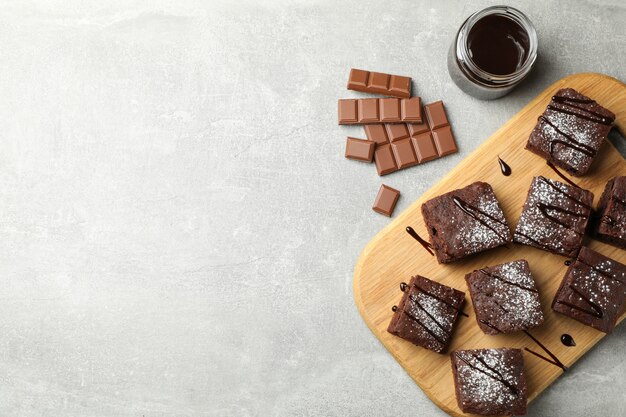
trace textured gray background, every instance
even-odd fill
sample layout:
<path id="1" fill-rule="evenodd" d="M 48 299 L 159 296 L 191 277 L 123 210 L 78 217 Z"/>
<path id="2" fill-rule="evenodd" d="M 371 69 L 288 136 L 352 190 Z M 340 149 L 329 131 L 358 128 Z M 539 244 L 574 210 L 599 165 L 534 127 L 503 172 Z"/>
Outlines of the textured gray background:
<path id="1" fill-rule="evenodd" d="M 3 2 L 0 17 L 0 416 L 443 416 L 368 331 L 354 306 L 351 285 L 353 267 L 362 248 L 389 220 L 369 209 L 381 181 L 372 166 L 343 159 L 345 135 L 362 131 L 336 126 L 336 99 L 358 95 L 344 89 L 350 66 L 413 76 L 415 91 L 427 101 L 444 98 L 461 148 L 457 155 L 384 177 L 384 182 L 403 191 L 397 210 L 405 208 L 550 83 L 572 72 L 597 71 L 625 80 L 626 10 L 622 1 L 617 1 L 514 1 L 536 24 L 540 45 L 539 69 L 514 94 L 495 102 L 480 102 L 462 94 L 447 78 L 445 53 L 456 28 L 469 13 L 492 2 L 415 1 L 302 1 L 286 2 L 82 2 Z M 625 415 L 626 326 L 621 326 L 533 404 L 530 416 Z"/>

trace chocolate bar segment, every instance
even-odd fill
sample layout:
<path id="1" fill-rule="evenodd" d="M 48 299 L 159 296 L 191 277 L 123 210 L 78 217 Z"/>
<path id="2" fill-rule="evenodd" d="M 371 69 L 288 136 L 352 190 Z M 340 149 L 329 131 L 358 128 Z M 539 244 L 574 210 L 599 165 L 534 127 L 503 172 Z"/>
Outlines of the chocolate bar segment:
<path id="1" fill-rule="evenodd" d="M 422 123 L 421 108 L 421 102 L 419 97 L 414 97 L 409 99 L 388 98 L 382 99 L 375 98 L 361 99 L 340 99 L 338 103 L 338 116 L 340 125 L 386 123 Z"/>
<path id="2" fill-rule="evenodd" d="M 373 157 L 375 146 L 376 144 L 372 141 L 348 137 L 346 142 L 345 157 L 349 159 L 357 160 L 367 162 L 371 162 Z"/>
<path id="3" fill-rule="evenodd" d="M 362 92 L 386 95 L 401 98 L 407 98 L 411 97 L 411 78 L 407 77 L 387 74 L 356 69 L 351 69 L 348 82 L 347 89 Z"/>
<path id="4" fill-rule="evenodd" d="M 375 164 L 377 171 L 380 176 L 385 175 L 398 170 L 394 155 L 390 144 L 384 144 L 382 145 L 377 145 L 375 150 L 374 157 Z"/>
<path id="5" fill-rule="evenodd" d="M 375 150 L 374 159 L 375 163 L 379 157 L 385 159 L 376 165 L 380 175 L 408 167 L 454 153 L 458 151 L 453 133 L 444 109 L 443 103 L 440 101 L 423 106 L 426 115 L 421 123 L 399 123 L 370 124 L 364 126 L 365 133 L 369 141 L 375 142 L 379 148 L 382 145 L 391 144 L 391 154 L 386 148 L 378 154 Z M 407 148 L 410 144 L 413 148 L 410 153 Z M 389 159 L 390 154 L 393 159 L 393 165 Z M 409 107 L 415 104 L 404 104 Z M 390 99 L 381 99 L 382 102 Z M 393 145 L 400 142 L 398 146 Z M 430 126 L 435 126 L 432 130 Z"/>
<path id="6" fill-rule="evenodd" d="M 427 120 L 431 130 L 433 130 L 449 125 L 448 119 L 445 110 L 442 100 L 437 102 L 431 103 L 424 106 L 424 111 L 426 115 Z"/>
<path id="7" fill-rule="evenodd" d="M 391 217 L 396 204 L 401 192 L 384 184 L 382 184 L 380 188 L 372 208 L 375 211 L 386 216 Z"/>

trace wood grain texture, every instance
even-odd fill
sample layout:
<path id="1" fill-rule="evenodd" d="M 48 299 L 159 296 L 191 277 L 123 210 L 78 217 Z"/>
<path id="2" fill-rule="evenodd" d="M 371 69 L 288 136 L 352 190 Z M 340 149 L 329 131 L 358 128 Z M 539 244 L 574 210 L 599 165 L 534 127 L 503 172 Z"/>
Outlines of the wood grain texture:
<path id="1" fill-rule="evenodd" d="M 497 347 L 529 348 L 544 354 L 526 334 L 487 336 L 478 328 L 464 278 L 465 274 L 475 269 L 523 258 L 528 260 L 539 290 L 546 319 L 542 326 L 530 331 L 567 366 L 571 366 L 605 335 L 600 332 L 552 311 L 550 305 L 566 269 L 565 258 L 527 246 L 512 244 L 510 249 L 500 248 L 448 265 L 439 265 L 404 229 L 410 225 L 423 237 L 428 237 L 421 215 L 421 204 L 430 198 L 479 180 L 491 183 L 513 230 L 517 223 L 533 176 L 540 175 L 560 180 L 543 159 L 524 149 L 528 136 L 554 93 L 560 88 L 571 87 L 592 98 L 616 114 L 616 124 L 621 133 L 626 132 L 626 84 L 602 74 L 584 73 L 566 77 L 551 85 L 497 131 L 454 169 L 374 237 L 364 249 L 355 267 L 353 287 L 356 303 L 363 318 L 370 329 L 435 404 L 453 416 L 468 416 L 457 407 L 449 355 L 436 353 L 415 346 L 388 333 L 386 329 L 392 315 L 391 307 L 401 299 L 399 283 L 419 274 L 466 292 L 466 311 L 470 318 L 460 317 L 449 350 Z M 606 143 L 599 152 L 588 174 L 581 178 L 572 178 L 576 183 L 594 193 L 596 204 L 609 178 L 618 175 L 626 175 L 626 162 L 612 144 Z M 525 367 L 527 374 L 529 403 L 563 373 L 561 369 L 525 352 Z M 584 245 L 626 264 L 626 252 L 586 237 Z M 502 176 L 497 160 L 498 155 L 512 167 L 513 173 L 508 177 Z M 566 347 L 559 341 L 562 333 L 573 335 L 577 347 Z"/>

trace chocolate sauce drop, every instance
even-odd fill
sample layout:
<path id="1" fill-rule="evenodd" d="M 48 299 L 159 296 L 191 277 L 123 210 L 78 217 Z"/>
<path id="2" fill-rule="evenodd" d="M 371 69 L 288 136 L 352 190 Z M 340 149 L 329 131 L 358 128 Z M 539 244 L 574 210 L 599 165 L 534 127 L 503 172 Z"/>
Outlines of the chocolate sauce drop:
<path id="1" fill-rule="evenodd" d="M 395 305 L 393 307 L 392 305 L 392 310 L 393 312 L 397 312 L 398 307 Z"/>
<path id="2" fill-rule="evenodd" d="M 569 260 L 569 259 L 565 261 L 564 264 L 564 265 L 569 266 L 572 264 L 572 260 Z"/>
<path id="3" fill-rule="evenodd" d="M 403 292 L 405 292 L 408 286 L 408 284 L 404 282 L 401 282 L 400 285 L 400 290 Z"/>
<path id="4" fill-rule="evenodd" d="M 560 339 L 563 345 L 570 347 L 576 346 L 576 344 L 574 340 L 571 335 L 567 334 L 563 334 Z"/>
<path id="5" fill-rule="evenodd" d="M 427 241 L 420 237 L 411 226 L 407 226 L 406 228 L 406 232 L 419 242 L 424 249 L 426 249 L 431 256 L 435 256 L 432 250 L 432 245 Z"/>
<path id="6" fill-rule="evenodd" d="M 499 15 L 488 15 L 475 22 L 468 35 L 467 45 L 471 59 L 479 68 L 491 74 L 500 75 L 512 74 L 523 66 L 528 55 L 530 44 L 528 33 L 515 21 L 505 16 Z"/>
<path id="7" fill-rule="evenodd" d="M 501 171 L 504 176 L 510 176 L 512 172 L 511 167 L 504 161 L 498 156 L 498 160 L 501 170 Z"/>

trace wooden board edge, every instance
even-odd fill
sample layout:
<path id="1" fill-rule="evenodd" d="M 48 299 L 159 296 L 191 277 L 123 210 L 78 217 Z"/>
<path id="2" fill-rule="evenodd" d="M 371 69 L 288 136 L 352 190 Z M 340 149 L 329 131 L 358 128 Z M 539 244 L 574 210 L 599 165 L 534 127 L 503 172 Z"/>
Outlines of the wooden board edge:
<path id="1" fill-rule="evenodd" d="M 394 358 L 433 403 L 445 412 L 454 417 L 471 417 L 471 414 L 459 413 L 441 402 L 425 387 L 416 380 L 392 350 L 388 349 L 374 325 L 365 312 L 365 307 L 362 300 L 359 278 L 364 265 L 373 247 L 387 235 L 388 231 L 395 227 L 396 223 L 403 222 L 412 206 L 430 194 L 430 191 L 438 185 L 447 181 L 455 175 L 465 166 L 472 155 L 479 152 L 482 148 L 487 146 L 499 136 L 500 132 L 506 130 L 517 121 L 519 115 L 525 108 L 530 107 L 545 99 L 545 95 L 550 91 L 565 87 L 569 83 L 578 78 L 594 78 L 598 81 L 607 81 L 621 88 L 626 88 L 626 84 L 616 78 L 603 74 L 590 72 L 573 74 L 557 80 L 541 92 L 523 107 L 505 123 L 488 137 L 481 145 L 464 157 L 462 161 L 458 164 L 448 173 L 442 177 L 391 222 L 377 233 L 366 245 L 360 254 L 354 269 L 353 280 L 353 296 L 359 313 L 369 329 L 383 346 Z M 580 351 L 575 357 L 575 363 L 603 338 L 605 334 L 598 331 L 593 338 L 593 344 L 586 349 Z M 562 374 L 558 374 L 553 378 L 546 380 L 537 394 L 528 398 L 529 404 L 537 397 Z M 626 117 L 620 117 L 616 115 L 615 125 L 623 135 L 626 131 Z M 618 320 L 619 324 L 626 317 L 626 313 Z M 606 141 L 611 147 L 615 147 L 610 141 Z"/>

